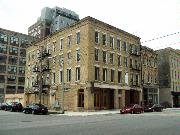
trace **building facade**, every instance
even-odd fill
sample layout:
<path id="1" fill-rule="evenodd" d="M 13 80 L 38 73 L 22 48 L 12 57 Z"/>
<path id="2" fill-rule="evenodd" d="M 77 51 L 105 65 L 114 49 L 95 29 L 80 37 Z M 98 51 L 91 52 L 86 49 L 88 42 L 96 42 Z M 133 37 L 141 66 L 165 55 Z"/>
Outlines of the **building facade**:
<path id="1" fill-rule="evenodd" d="M 141 54 L 142 72 L 142 79 L 143 97 L 143 102 L 145 105 L 150 104 L 155 104 L 159 103 L 159 92 L 158 75 L 157 57 L 157 53 L 154 50 L 149 48 L 145 46 L 141 46 Z"/>
<path id="2" fill-rule="evenodd" d="M 180 70 L 180 50 L 175 50 L 171 48 L 166 48 L 157 51 L 158 55 L 158 71 L 160 90 L 160 103 L 169 103 L 171 107 L 180 107 Z"/>
<path id="3" fill-rule="evenodd" d="M 42 38 L 59 30 L 75 22 L 79 21 L 79 15 L 78 15 L 74 12 L 70 10 L 63 8 L 56 7 L 52 8 L 44 7 L 41 12 L 41 16 L 37 19 L 37 22 L 28 28 L 28 35 L 38 38 Z"/>
<path id="4" fill-rule="evenodd" d="M 140 48 L 140 38 L 91 17 L 87 17 L 71 25 L 64 28 L 50 36 L 47 37 L 39 42 L 28 48 L 27 56 L 26 71 L 25 98 L 25 103 L 39 102 L 41 98 L 41 103 L 48 105 L 50 108 L 54 108 L 59 102 L 60 107 L 64 100 L 64 109 L 76 111 L 85 110 L 108 109 L 120 108 L 131 103 L 141 103 L 142 99 L 141 79 Z M 64 92 L 62 92 L 63 86 L 64 88 Z M 41 63 L 39 59 L 41 56 Z M 42 79 L 39 79 L 39 75 Z M 42 85 L 38 85 L 40 82 Z"/>
<path id="5" fill-rule="evenodd" d="M 0 28 L 0 102 L 6 101 L 4 102 L 10 102 L 15 101 L 22 102 L 24 91 L 25 75 L 26 55 L 26 49 L 28 45 L 29 45 L 33 38 L 24 34 L 19 33 L 7 30 Z"/>

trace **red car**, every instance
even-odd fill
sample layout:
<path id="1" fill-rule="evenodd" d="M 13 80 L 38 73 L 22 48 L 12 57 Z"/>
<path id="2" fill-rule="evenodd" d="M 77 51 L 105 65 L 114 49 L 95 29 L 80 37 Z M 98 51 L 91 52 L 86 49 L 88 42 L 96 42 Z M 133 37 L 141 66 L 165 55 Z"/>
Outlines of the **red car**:
<path id="1" fill-rule="evenodd" d="M 132 113 L 130 114 L 137 113 L 143 113 L 144 111 L 143 107 L 139 106 L 141 105 L 135 104 L 131 104 L 124 107 L 124 108 L 120 110 L 121 115 L 122 114 L 127 113 Z"/>

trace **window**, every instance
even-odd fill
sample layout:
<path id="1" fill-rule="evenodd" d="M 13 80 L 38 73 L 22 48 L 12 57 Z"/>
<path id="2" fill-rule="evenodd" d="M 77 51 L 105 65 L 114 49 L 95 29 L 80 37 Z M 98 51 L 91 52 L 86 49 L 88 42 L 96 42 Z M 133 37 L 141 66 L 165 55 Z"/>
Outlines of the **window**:
<path id="1" fill-rule="evenodd" d="M 97 43 L 98 45 L 99 41 L 99 32 L 96 31 L 95 34 L 95 43 Z"/>
<path id="2" fill-rule="evenodd" d="M 25 66 L 26 65 L 26 61 L 25 58 L 19 58 L 19 65 L 21 66 Z"/>
<path id="3" fill-rule="evenodd" d="M 59 58 L 59 62 L 60 66 L 63 66 L 63 55 L 60 55 Z"/>
<path id="4" fill-rule="evenodd" d="M 14 65 L 18 64 L 17 63 L 17 57 L 13 56 L 9 56 L 8 63 Z"/>
<path id="5" fill-rule="evenodd" d="M 128 86 L 128 73 L 125 73 L 125 82 Z"/>
<path id="6" fill-rule="evenodd" d="M 110 53 L 110 64 L 114 64 L 114 53 Z"/>
<path id="7" fill-rule="evenodd" d="M 77 67 L 76 70 L 76 81 L 79 81 L 80 79 L 80 67 Z"/>
<path id="8" fill-rule="evenodd" d="M 23 48 L 26 48 L 29 43 L 28 40 L 29 39 L 23 38 L 21 40 L 21 45 L 19 45 Z"/>
<path id="9" fill-rule="evenodd" d="M 107 68 L 103 68 L 103 81 L 107 81 Z"/>
<path id="10" fill-rule="evenodd" d="M 16 90 L 16 86 L 7 86 L 6 90 L 6 94 L 15 94 Z"/>
<path id="11" fill-rule="evenodd" d="M 80 44 L 80 32 L 77 32 L 76 34 L 77 40 L 77 44 Z"/>
<path id="12" fill-rule="evenodd" d="M 67 41 L 67 47 L 70 48 L 71 46 L 71 35 L 69 35 Z"/>
<path id="13" fill-rule="evenodd" d="M 117 49 L 120 53 L 121 49 L 121 43 L 120 39 L 117 39 Z"/>
<path id="14" fill-rule="evenodd" d="M 95 61 L 98 61 L 98 54 L 99 50 L 97 49 L 95 49 Z"/>
<path id="15" fill-rule="evenodd" d="M 124 40 L 123 45 L 123 49 L 126 53 L 127 49 L 127 44 Z"/>
<path id="16" fill-rule="evenodd" d="M 26 50 L 24 49 L 20 49 L 20 56 L 25 57 L 26 57 Z M 35 57 L 35 50 L 33 53 Z M 33 57 L 33 59 L 34 59 L 34 58 Z"/>
<path id="17" fill-rule="evenodd" d="M 17 70 L 17 67 L 15 66 L 8 66 L 8 73 L 12 74 L 16 74 Z"/>
<path id="18" fill-rule="evenodd" d="M 133 62 L 133 61 L 130 57 L 130 68 L 132 68 Z"/>
<path id="19" fill-rule="evenodd" d="M 0 33 L 0 42 L 3 43 L 7 43 L 8 39 L 7 35 L 2 33 Z"/>
<path id="20" fill-rule="evenodd" d="M 121 56 L 119 55 L 117 55 L 118 61 L 118 66 L 121 66 Z"/>
<path id="21" fill-rule="evenodd" d="M 128 66 L 127 57 L 124 57 L 124 63 L 127 68 Z"/>
<path id="22" fill-rule="evenodd" d="M 53 52 L 56 52 L 56 42 L 54 40 L 53 45 Z"/>
<path id="23" fill-rule="evenodd" d="M 95 67 L 95 80 L 99 80 L 99 67 Z"/>
<path id="24" fill-rule="evenodd" d="M 110 36 L 110 48 L 114 49 L 114 37 Z"/>
<path id="25" fill-rule="evenodd" d="M 103 51 L 103 63 L 107 63 L 107 55 L 106 51 Z"/>
<path id="26" fill-rule="evenodd" d="M 54 56 L 53 59 L 53 64 L 57 63 L 56 62 L 56 56 Z"/>
<path id="27" fill-rule="evenodd" d="M 135 77 L 136 80 L 135 81 L 136 85 L 139 85 L 139 75 L 137 74 L 135 75 L 136 79 Z"/>
<path id="28" fill-rule="evenodd" d="M 5 55 L 0 55 L 0 64 L 6 64 L 7 56 Z"/>
<path id="29" fill-rule="evenodd" d="M 12 55 L 18 55 L 18 48 L 13 47 L 9 47 L 9 54 Z"/>
<path id="30" fill-rule="evenodd" d="M 5 73 L 6 71 L 6 65 L 0 65 L 0 73 Z"/>
<path id="31" fill-rule="evenodd" d="M 63 48 L 63 39 L 60 39 L 60 50 L 64 49 Z"/>
<path id="32" fill-rule="evenodd" d="M 71 80 L 71 69 L 67 69 L 67 82 L 70 82 Z"/>
<path id="33" fill-rule="evenodd" d="M 63 76 L 63 72 L 61 70 L 59 73 L 59 83 L 62 83 Z"/>
<path id="34" fill-rule="evenodd" d="M 118 71 L 118 83 L 122 83 L 122 72 L 120 71 Z"/>
<path id="35" fill-rule="evenodd" d="M 114 82 L 114 71 L 115 70 L 111 69 L 111 82 Z"/>
<path id="36" fill-rule="evenodd" d="M 6 45 L 0 44 L 0 53 L 2 53 L 6 54 L 7 53 L 7 49 L 8 47 Z"/>
<path id="37" fill-rule="evenodd" d="M 19 67 L 19 75 L 24 75 L 25 73 L 25 67 Z"/>
<path id="38" fill-rule="evenodd" d="M 0 75 L 0 83 L 5 83 L 5 76 L 4 75 Z"/>
<path id="39" fill-rule="evenodd" d="M 23 77 L 18 77 L 18 84 L 20 85 L 24 85 L 25 81 L 25 78 Z"/>
<path id="40" fill-rule="evenodd" d="M 16 84 L 16 76 L 8 76 L 7 79 L 7 83 L 10 84 Z"/>
<path id="41" fill-rule="evenodd" d="M 18 45 L 19 40 L 18 37 L 12 36 L 11 36 L 10 40 L 10 44 L 14 45 Z"/>
<path id="42" fill-rule="evenodd" d="M 76 55 L 77 53 L 76 58 L 78 59 L 76 59 L 78 63 L 80 60 L 80 49 L 79 49 L 77 50 L 76 51 Z"/>
<path id="43" fill-rule="evenodd" d="M 106 45 L 106 34 L 103 34 L 102 37 L 102 41 L 103 45 Z"/>
<path id="44" fill-rule="evenodd" d="M 18 86 L 17 94 L 18 93 L 24 93 L 24 87 L 22 86 Z"/>

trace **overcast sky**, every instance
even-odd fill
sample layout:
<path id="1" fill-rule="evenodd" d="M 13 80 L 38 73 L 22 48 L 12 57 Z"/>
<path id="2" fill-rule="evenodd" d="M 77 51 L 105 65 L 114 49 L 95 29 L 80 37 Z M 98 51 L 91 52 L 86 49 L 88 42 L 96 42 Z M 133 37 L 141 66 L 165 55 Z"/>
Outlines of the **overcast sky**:
<path id="1" fill-rule="evenodd" d="M 163 36 L 174 33 L 180 31 L 180 0 L 0 0 L 0 17 L 1 15 L 0 23 L 0 27 L 5 29 L 12 30 L 18 32 L 28 34 L 28 27 L 35 23 L 40 14 L 43 7 L 53 7 L 57 6 L 66 8 L 78 13 L 81 19 L 87 16 L 91 16 L 97 19 L 119 28 L 133 34 L 138 36 L 141 38 L 141 42 Z M 176 49 L 180 49 L 180 34 L 175 34 L 175 35 L 164 38 L 143 44 L 151 48 L 156 49 L 164 48 L 169 46 Z"/>

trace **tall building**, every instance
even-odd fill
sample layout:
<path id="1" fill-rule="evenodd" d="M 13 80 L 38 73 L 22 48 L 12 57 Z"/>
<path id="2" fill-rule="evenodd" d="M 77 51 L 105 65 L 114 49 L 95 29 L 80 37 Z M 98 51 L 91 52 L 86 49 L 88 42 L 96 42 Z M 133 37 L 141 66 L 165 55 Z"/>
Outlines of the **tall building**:
<path id="1" fill-rule="evenodd" d="M 142 72 L 142 78 L 143 96 L 143 102 L 145 105 L 150 104 L 155 104 L 159 103 L 159 92 L 158 75 L 157 57 L 157 53 L 154 50 L 149 48 L 145 46 L 141 46 L 141 54 Z"/>
<path id="2" fill-rule="evenodd" d="M 78 15 L 74 12 L 64 8 L 55 7 L 53 8 L 44 7 L 41 12 L 41 16 L 37 19 L 37 22 L 28 28 L 28 35 L 38 38 L 42 38 L 59 30 L 75 22 L 79 21 L 79 15 Z"/>
<path id="3" fill-rule="evenodd" d="M 47 105 L 52 109 L 59 101 L 60 105 L 64 102 L 64 109 L 77 111 L 84 110 L 109 109 L 120 108 L 131 103 L 141 103 L 142 99 L 141 78 L 140 74 L 141 70 L 140 57 L 140 38 L 129 33 L 114 27 L 91 17 L 87 17 L 71 25 L 64 28 L 57 32 L 42 39 L 27 49 L 26 77 L 25 90 L 25 103 L 38 102 L 41 100 L 42 103 Z M 64 86 L 64 93 L 62 90 Z M 64 81 L 64 85 L 62 85 Z"/>
<path id="4" fill-rule="evenodd" d="M 17 101 L 22 102 L 24 91 L 25 75 L 26 55 L 26 49 L 29 45 L 33 38 L 27 35 L 11 31 L 0 28 L 0 102 L 3 102 L 4 100 L 7 102 Z"/>
<path id="5" fill-rule="evenodd" d="M 180 67 L 180 50 L 175 50 L 171 48 L 166 48 L 157 51 L 158 55 L 158 71 L 160 90 L 160 103 L 165 102 L 170 104 L 171 106 L 178 107 L 180 106 Z"/>

